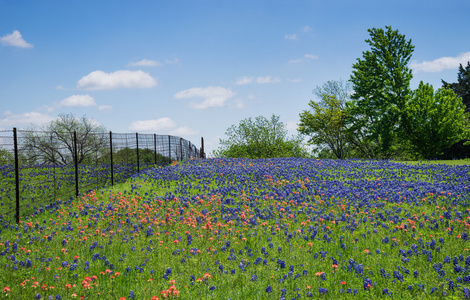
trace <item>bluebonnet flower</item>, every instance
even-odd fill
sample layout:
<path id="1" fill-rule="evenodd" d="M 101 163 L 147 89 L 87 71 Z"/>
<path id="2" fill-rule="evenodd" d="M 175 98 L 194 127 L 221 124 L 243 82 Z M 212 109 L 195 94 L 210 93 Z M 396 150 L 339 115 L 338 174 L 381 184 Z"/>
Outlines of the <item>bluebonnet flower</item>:
<path id="1" fill-rule="evenodd" d="M 266 289 L 267 294 L 268 293 L 271 293 L 272 292 L 272 288 L 269 284 Z"/>

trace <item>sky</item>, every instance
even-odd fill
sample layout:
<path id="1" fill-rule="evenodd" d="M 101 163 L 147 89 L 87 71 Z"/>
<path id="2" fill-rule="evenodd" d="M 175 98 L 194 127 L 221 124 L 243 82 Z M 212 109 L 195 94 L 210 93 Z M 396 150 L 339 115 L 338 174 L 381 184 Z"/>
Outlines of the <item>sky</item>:
<path id="1" fill-rule="evenodd" d="M 279 115 L 290 135 L 295 135 L 300 113 L 308 108 L 308 101 L 317 100 L 311 90 L 331 80 L 350 80 L 353 64 L 371 47 L 364 41 L 370 37 L 367 29 L 390 26 L 412 41 L 415 48 L 409 66 L 414 71 L 410 87 L 416 89 L 421 81 L 441 88 L 441 79 L 456 83 L 459 63 L 466 65 L 470 58 L 470 0 L 388 0 L 315 0 L 210 0 L 110 1 L 0 0 L 0 130 L 36 128 L 48 123 L 62 114 L 72 114 L 77 117 L 85 116 L 110 131 L 118 133 L 152 133 L 184 137 L 200 148 L 203 136 L 208 157 L 219 145 L 219 140 L 228 138 L 225 134 L 228 128 L 249 117 Z"/>

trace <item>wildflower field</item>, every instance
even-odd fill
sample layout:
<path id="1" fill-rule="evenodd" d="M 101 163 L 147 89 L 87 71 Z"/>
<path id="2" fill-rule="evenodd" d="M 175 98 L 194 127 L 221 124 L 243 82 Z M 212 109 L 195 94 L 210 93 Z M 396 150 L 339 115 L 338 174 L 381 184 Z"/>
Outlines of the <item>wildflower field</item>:
<path id="1" fill-rule="evenodd" d="M 74 200 L 57 202 L 22 220 L 20 224 L 3 220 L 0 229 L 0 299 L 329 299 L 470 299 L 470 166 L 424 165 L 408 165 L 386 161 L 326 160 L 285 158 L 264 160 L 228 159 L 190 160 L 184 163 L 147 170 L 112 188 L 89 192 Z"/>

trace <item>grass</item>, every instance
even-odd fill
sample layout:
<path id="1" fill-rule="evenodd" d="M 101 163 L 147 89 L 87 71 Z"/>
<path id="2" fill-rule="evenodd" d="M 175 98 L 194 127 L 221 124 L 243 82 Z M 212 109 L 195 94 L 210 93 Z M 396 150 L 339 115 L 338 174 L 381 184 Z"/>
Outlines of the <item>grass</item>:
<path id="1" fill-rule="evenodd" d="M 56 203 L 57 199 L 67 200 L 75 197 L 76 184 L 75 179 L 75 169 L 73 165 L 39 165 L 34 166 L 22 166 L 19 171 L 20 189 L 20 215 L 27 215 L 36 212 L 39 208 Z M 14 219 L 16 208 L 16 194 L 15 171 L 13 165 L 0 165 L 0 216 L 6 219 Z M 78 184 L 80 193 L 85 193 L 91 190 L 95 190 L 111 185 L 111 170 L 109 164 L 96 164 L 92 165 L 78 165 Z M 123 182 L 135 172 L 137 168 L 136 164 L 115 164 L 113 170 L 115 183 Z M 154 165 L 142 164 L 142 169 L 147 168 Z"/>
<path id="2" fill-rule="evenodd" d="M 470 165 L 470 159 L 462 159 L 458 160 L 435 160 L 415 161 L 396 161 L 399 162 L 413 165 L 420 164 L 418 165 L 435 164 L 440 164 L 457 166 L 466 165 Z"/>
<path id="3" fill-rule="evenodd" d="M 0 234 L 0 262 L 5 271 L 0 273 L 0 299 L 79 299 L 164 299 L 168 298 L 193 299 L 291 299 L 296 297 L 322 299 L 461 299 L 469 296 L 470 273 L 469 230 L 470 226 L 469 167 L 426 164 L 411 165 L 381 161 L 346 161 L 298 159 L 247 160 L 237 159 L 190 160 L 173 166 L 150 169 L 118 186 L 87 193 L 24 218 L 19 225 L 4 220 Z"/>

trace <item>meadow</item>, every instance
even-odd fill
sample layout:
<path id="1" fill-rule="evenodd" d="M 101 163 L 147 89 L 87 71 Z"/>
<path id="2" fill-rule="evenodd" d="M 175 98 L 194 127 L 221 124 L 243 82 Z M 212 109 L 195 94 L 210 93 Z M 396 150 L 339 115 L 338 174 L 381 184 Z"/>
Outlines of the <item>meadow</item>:
<path id="1" fill-rule="evenodd" d="M 28 215 L 40 212 L 40 208 L 62 200 L 67 200 L 74 197 L 76 188 L 75 173 L 75 169 L 74 165 L 24 165 L 19 168 L 20 192 L 20 215 Z M 86 193 L 92 190 L 96 190 L 111 185 L 111 168 L 110 164 L 82 164 L 78 165 L 77 173 L 78 177 L 78 185 L 80 193 Z M 16 208 L 16 196 L 15 173 L 14 165 L 8 164 L 6 165 L 0 165 L 0 220 L 7 219 L 14 219 Z M 126 182 L 124 181 L 137 171 L 137 164 L 115 164 L 113 167 L 114 183 Z M 142 163 L 141 168 L 143 169 L 156 166 L 154 164 L 146 163 Z"/>
<path id="2" fill-rule="evenodd" d="M 163 167 L 148 169 L 113 187 L 84 193 L 77 198 L 49 205 L 22 219 L 20 224 L 3 220 L 0 229 L 0 299 L 340 299 L 470 299 L 470 245 L 468 232 L 470 228 L 470 165 L 419 164 L 411 165 L 387 161 L 284 159 L 216 159 L 192 160 Z"/>

